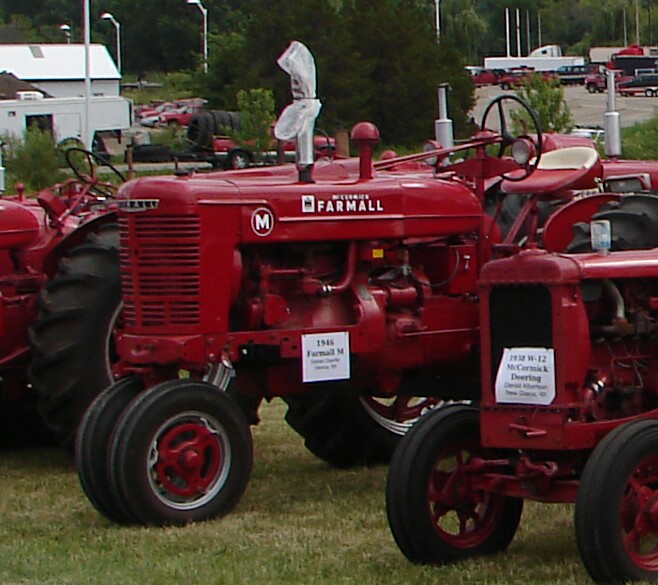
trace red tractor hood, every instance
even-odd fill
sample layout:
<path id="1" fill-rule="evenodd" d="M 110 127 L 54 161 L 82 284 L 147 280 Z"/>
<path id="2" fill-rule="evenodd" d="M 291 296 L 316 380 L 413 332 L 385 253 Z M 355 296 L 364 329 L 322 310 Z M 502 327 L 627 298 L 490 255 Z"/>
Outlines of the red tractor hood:
<path id="1" fill-rule="evenodd" d="M 588 279 L 617 278 L 658 278 L 658 249 L 613 252 L 604 256 L 597 253 L 577 254 L 555 254 L 540 250 L 530 250 L 511 257 L 490 262 L 482 270 L 479 282 L 480 288 L 493 285 L 532 283 L 575 283 Z"/>
<path id="2" fill-rule="evenodd" d="M 382 173 L 369 180 L 361 180 L 347 167 L 339 166 L 328 172 L 332 180 L 322 180 L 323 173 L 314 174 L 315 183 L 299 183 L 296 173 L 230 175 L 221 173 L 199 174 L 171 177 L 143 177 L 121 186 L 119 207 L 122 212 L 149 215 L 196 215 L 218 217 L 223 213 L 220 223 L 226 224 L 229 216 L 239 218 L 239 231 L 242 241 L 264 242 L 264 238 L 300 241 L 394 237 L 433 237 L 474 232 L 479 229 L 482 219 L 481 204 L 469 188 L 460 181 L 435 179 L 428 173 L 397 175 L 390 173 Z"/>

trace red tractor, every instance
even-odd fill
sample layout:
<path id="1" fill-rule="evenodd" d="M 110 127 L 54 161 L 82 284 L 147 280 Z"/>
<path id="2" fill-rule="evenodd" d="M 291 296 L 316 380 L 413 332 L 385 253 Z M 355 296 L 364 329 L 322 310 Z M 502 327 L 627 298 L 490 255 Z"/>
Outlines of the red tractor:
<path id="1" fill-rule="evenodd" d="M 535 140 L 510 137 L 502 103 L 517 97 L 503 96 L 488 106 L 480 131 L 466 144 L 373 163 L 371 152 L 379 137 L 373 125 L 361 122 L 351 133 L 360 158 L 323 164 L 291 174 L 290 167 L 205 175 L 182 173 L 175 177 L 145 177 L 125 184 L 119 192 L 123 316 L 115 335 L 120 379 L 97 398 L 83 418 L 76 447 L 77 466 L 84 491 L 99 511 L 115 521 L 148 524 L 179 524 L 220 516 L 236 505 L 248 481 L 253 460 L 249 422 L 256 423 L 259 401 L 281 396 L 289 405 L 287 419 L 314 453 L 337 466 L 386 461 L 401 434 L 395 427 L 412 420 L 438 400 L 459 400 L 476 396 L 479 389 L 477 276 L 496 246 L 504 254 L 517 248 L 522 238 L 533 243 L 541 197 L 562 200 L 575 188 L 591 184 L 602 168 L 594 149 L 578 147 L 541 155 L 541 131 Z M 512 186 L 537 169 L 533 195 L 501 233 L 496 221 L 506 215 L 505 198 L 495 199 L 502 175 Z M 545 235 L 551 243 L 565 240 L 557 235 L 572 226 L 554 219 Z M 495 112 L 501 119 L 501 134 L 485 129 Z M 575 203 L 583 217 L 590 218 L 592 202 Z M 473 156 L 456 160 L 455 153 L 469 150 Z M 417 407 L 409 402 L 412 396 L 426 397 Z M 509 145 L 514 157 L 496 156 Z M 482 211 L 491 206 L 493 218 Z"/>
<path id="2" fill-rule="evenodd" d="M 601 207 L 590 223 L 578 226 L 567 255 L 532 248 L 485 265 L 479 282 L 481 330 L 482 390 L 478 406 L 453 405 L 423 417 L 401 442 L 392 460 L 387 483 L 387 510 L 392 533 L 403 554 L 414 562 L 442 564 L 504 550 L 512 539 L 520 521 L 524 499 L 546 502 L 575 502 L 575 532 L 581 559 L 596 583 L 621 583 L 637 580 L 658 581 L 658 280 L 658 196 L 649 192 L 616 197 Z"/>
<path id="3" fill-rule="evenodd" d="M 51 429 L 61 441 L 71 443 L 73 431 L 90 400 L 111 380 L 107 361 L 109 340 L 98 332 L 111 330 L 109 323 L 119 303 L 118 231 L 112 199 L 117 187 L 94 176 L 94 163 L 103 162 L 91 153 L 75 148 L 67 151 L 66 157 L 77 176 L 28 198 L 20 187 L 17 195 L 0 199 L 2 224 L 0 228 L 0 277 L 2 334 L 0 344 L 0 366 L 2 385 L 0 392 L 1 444 L 7 446 L 23 446 L 52 439 L 52 433 L 46 433 L 36 409 L 38 399 Z M 112 167 L 117 179 L 123 181 L 123 176 Z M 31 333 L 28 329 L 38 321 Z M 27 378 L 30 367 L 32 379 Z"/>

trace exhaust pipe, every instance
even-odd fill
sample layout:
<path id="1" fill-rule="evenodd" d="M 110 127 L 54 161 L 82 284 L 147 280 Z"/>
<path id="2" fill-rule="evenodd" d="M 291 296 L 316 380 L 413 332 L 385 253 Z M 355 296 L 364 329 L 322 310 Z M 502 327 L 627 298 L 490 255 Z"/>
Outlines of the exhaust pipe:
<path id="1" fill-rule="evenodd" d="M 453 122 L 448 116 L 448 93 L 450 86 L 446 82 L 438 85 L 438 101 L 439 117 L 435 121 L 435 139 L 442 148 L 450 148 L 454 145 Z"/>
<path id="2" fill-rule="evenodd" d="M 604 114 L 604 145 L 605 153 L 608 157 L 613 158 L 620 157 L 622 153 L 621 146 L 621 128 L 620 115 L 616 108 L 616 91 L 614 74 L 613 70 L 607 69 L 607 110 Z"/>

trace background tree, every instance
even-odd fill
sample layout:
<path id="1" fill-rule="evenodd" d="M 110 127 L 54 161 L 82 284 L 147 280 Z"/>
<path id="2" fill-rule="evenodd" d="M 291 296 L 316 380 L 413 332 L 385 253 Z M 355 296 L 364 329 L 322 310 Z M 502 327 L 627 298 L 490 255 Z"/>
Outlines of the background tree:
<path id="1" fill-rule="evenodd" d="M 467 63 L 479 63 L 480 57 L 481 44 L 483 37 L 489 33 L 489 26 L 483 14 L 478 13 L 473 0 L 448 0 L 443 3 L 445 16 L 442 20 L 443 25 L 441 33 L 444 41 L 448 41 L 455 47 L 459 47 Z"/>
<path id="2" fill-rule="evenodd" d="M 340 125 L 349 128 L 359 120 L 369 120 L 378 126 L 384 142 L 411 145 L 433 135 L 433 123 L 437 110 L 437 85 L 448 81 L 453 89 L 451 96 L 451 112 L 458 130 L 465 126 L 466 113 L 472 106 L 473 90 L 459 55 L 446 44 L 436 45 L 433 19 L 428 19 L 427 3 L 413 0 L 346 0 L 342 2 L 319 2 L 315 0 L 299 0 L 295 2 L 263 3 L 257 0 L 247 0 L 244 9 L 251 16 L 240 31 L 213 37 L 211 71 L 208 77 L 208 94 L 217 106 L 232 110 L 237 90 L 253 87 L 271 87 L 279 110 L 290 101 L 289 79 L 274 63 L 292 39 L 298 40 L 307 45 L 315 57 L 318 76 L 318 96 L 324 105 L 317 125 L 330 131 Z"/>

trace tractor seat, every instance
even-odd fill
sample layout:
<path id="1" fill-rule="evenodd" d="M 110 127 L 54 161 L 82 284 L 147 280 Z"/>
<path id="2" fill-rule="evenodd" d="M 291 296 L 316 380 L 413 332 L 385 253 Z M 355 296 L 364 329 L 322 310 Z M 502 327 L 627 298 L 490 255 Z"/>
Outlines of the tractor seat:
<path id="1" fill-rule="evenodd" d="M 505 193 L 518 194 L 558 195 L 567 190 L 574 190 L 591 189 L 596 187 L 595 179 L 601 177 L 602 167 L 598 153 L 594 148 L 583 146 L 575 146 L 550 151 L 543 154 L 536 170 L 524 180 L 518 181 L 503 180 L 501 188 Z M 519 176 L 523 174 L 523 169 L 509 174 Z"/>

